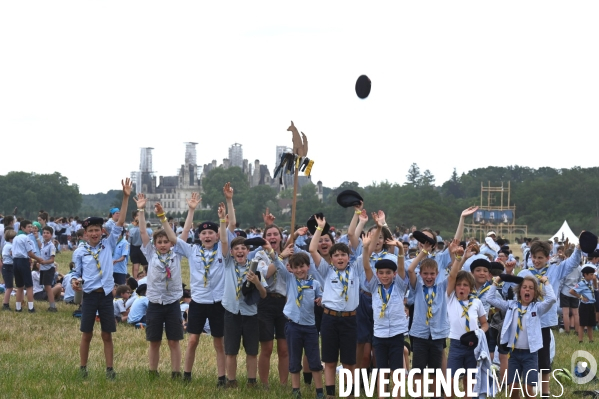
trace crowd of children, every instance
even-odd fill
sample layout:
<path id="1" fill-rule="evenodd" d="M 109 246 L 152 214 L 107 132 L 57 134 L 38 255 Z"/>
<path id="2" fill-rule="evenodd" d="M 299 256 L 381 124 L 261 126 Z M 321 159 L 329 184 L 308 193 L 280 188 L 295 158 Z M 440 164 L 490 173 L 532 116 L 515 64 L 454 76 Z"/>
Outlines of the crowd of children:
<path id="1" fill-rule="evenodd" d="M 264 215 L 265 228 L 251 237 L 236 228 L 232 186 L 227 182 L 223 188 L 224 202 L 218 205 L 219 223 L 203 222 L 193 231 L 193 214 L 201 199 L 196 192 L 187 200 L 189 211 L 185 223 L 178 227 L 168 220 L 160 203 L 148 205 L 142 192 L 134 199 L 137 206 L 128 230 L 124 228 L 132 182 L 122 181 L 123 198 L 121 208 L 111 208 L 108 223 L 97 217 L 54 220 L 42 212 L 37 222 L 5 216 L 2 249 L 2 273 L 5 289 L 3 310 L 10 310 L 11 291 L 16 288 L 15 312 L 21 312 L 25 294 L 29 313 L 35 312 L 34 301 L 49 301 L 48 312 L 57 312 L 56 301 L 81 302 L 80 374 L 86 378 L 89 350 L 97 318 L 100 323 L 108 379 L 114 379 L 112 334 L 120 322 L 145 328 L 150 378 L 157 378 L 161 342 L 164 331 L 170 352 L 172 376 L 190 384 L 200 335 L 210 330 L 216 358 L 218 388 L 237 388 L 237 358 L 243 342 L 248 386 L 268 386 L 273 343 L 276 338 L 279 383 L 285 385 L 291 374 L 291 396 L 301 398 L 301 372 L 305 383 L 313 384 L 318 398 L 334 398 L 338 361 L 346 369 L 377 367 L 392 370 L 431 369 L 447 371 L 451 379 L 461 379 L 458 369 L 488 371 L 489 359 L 498 360 L 500 380 L 506 375 L 512 397 L 534 397 L 534 385 L 545 396 L 549 395 L 552 330 L 558 326 L 558 298 L 566 333 L 575 328 L 582 344 L 585 331 L 591 344 L 599 315 L 597 273 L 597 237 L 583 231 L 579 246 L 534 240 L 526 240 L 522 265 L 492 231 L 482 245 L 473 239 L 462 240 L 465 219 L 477 210 L 475 206 L 462 211 L 454 238 L 443 243 L 439 233 L 427 228 L 393 235 L 388 228 L 383 210 L 370 214 L 375 225 L 364 231 L 369 218 L 360 195 L 349 190 L 339 195 L 339 204 L 356 210 L 345 236 L 335 237 L 323 214 L 316 214 L 287 238 L 268 211 Z M 59 277 L 55 261 L 57 251 L 74 249 L 69 273 Z M 155 212 L 162 226 L 154 232 L 147 228 L 146 212 Z M 186 291 L 181 274 L 182 258 L 189 263 L 190 289 Z M 189 334 L 184 358 L 179 343 Z M 477 378 L 477 393 L 489 386 Z M 130 255 L 133 265 L 131 278 L 126 271 Z M 441 394 L 453 397 L 452 389 Z"/>

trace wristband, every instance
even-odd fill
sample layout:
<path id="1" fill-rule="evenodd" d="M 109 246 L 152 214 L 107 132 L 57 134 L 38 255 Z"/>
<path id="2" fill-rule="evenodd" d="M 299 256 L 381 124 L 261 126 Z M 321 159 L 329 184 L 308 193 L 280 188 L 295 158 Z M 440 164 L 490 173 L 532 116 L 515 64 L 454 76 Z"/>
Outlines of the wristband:
<path id="1" fill-rule="evenodd" d="M 281 261 L 285 260 L 284 259 L 281 255 L 278 255 L 278 259 Z"/>
<path id="2" fill-rule="evenodd" d="M 455 258 L 457 260 L 461 260 L 462 258 L 462 256 L 456 255 Z"/>
<path id="3" fill-rule="evenodd" d="M 356 210 L 355 213 L 357 215 L 361 215 L 362 211 L 360 210 Z"/>
<path id="4" fill-rule="evenodd" d="M 162 217 L 161 219 L 160 217 L 160 220 L 162 223 L 167 222 L 167 218 L 166 217 Z"/>
<path id="5" fill-rule="evenodd" d="M 138 208 L 137 211 L 140 212 L 145 212 L 145 208 Z"/>
<path id="6" fill-rule="evenodd" d="M 397 258 L 404 258 L 404 257 L 403 253 L 402 255 L 397 255 Z"/>
<path id="7" fill-rule="evenodd" d="M 161 218 L 165 216 L 165 213 L 160 213 L 162 214 L 157 214 L 155 215 L 159 218 Z"/>
<path id="8" fill-rule="evenodd" d="M 226 223 L 226 219 L 220 219 L 221 224 L 222 223 Z"/>
<path id="9" fill-rule="evenodd" d="M 323 228 L 318 226 L 317 225 L 316 230 L 320 231 L 323 231 Z"/>
<path id="10" fill-rule="evenodd" d="M 430 253 L 426 250 L 424 249 L 423 249 L 422 252 L 427 255 Z"/>
<path id="11" fill-rule="evenodd" d="M 388 227 L 388 225 L 389 224 L 385 223 L 384 222 L 383 227 Z"/>

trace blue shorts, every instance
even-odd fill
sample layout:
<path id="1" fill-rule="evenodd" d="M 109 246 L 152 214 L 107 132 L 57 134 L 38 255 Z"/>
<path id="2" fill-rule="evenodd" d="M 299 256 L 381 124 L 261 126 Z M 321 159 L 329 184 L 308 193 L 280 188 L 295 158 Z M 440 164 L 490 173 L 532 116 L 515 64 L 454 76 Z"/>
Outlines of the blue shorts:
<path id="1" fill-rule="evenodd" d="M 285 326 L 285 333 L 287 342 L 289 357 L 289 373 L 299 373 L 302 369 L 302 351 L 306 354 L 310 370 L 313 371 L 322 371 L 322 367 L 319 350 L 319 339 L 318 332 L 315 325 L 300 325 L 289 320 Z"/>
<path id="2" fill-rule="evenodd" d="M 386 338 L 373 337 L 373 347 L 377 364 L 377 368 L 387 368 L 393 370 L 401 369 L 404 368 L 403 362 L 404 358 L 404 334 L 398 334 L 398 335 Z"/>
<path id="3" fill-rule="evenodd" d="M 475 347 L 468 347 L 460 343 L 460 340 L 450 339 L 450 343 L 449 352 L 447 360 L 447 369 L 451 371 L 452 378 L 456 378 L 456 371 L 461 368 L 466 369 L 477 369 L 477 362 L 474 353 Z"/>
<path id="4" fill-rule="evenodd" d="M 356 365 L 356 316 L 342 317 L 334 316 L 324 313 L 322 320 L 321 329 L 322 361 L 326 363 L 337 363 L 340 358 L 341 364 L 352 365 Z"/>
<path id="5" fill-rule="evenodd" d="M 14 270 L 15 286 L 18 288 L 29 288 L 33 286 L 33 283 L 29 258 L 13 258 L 14 266 Z"/>
<path id="6" fill-rule="evenodd" d="M 111 291 L 106 295 L 103 290 L 100 292 L 95 291 L 88 293 L 83 293 L 81 320 L 80 331 L 84 333 L 92 333 L 93 331 L 96 318 L 96 313 L 98 313 L 100 320 L 102 332 L 107 332 L 109 333 L 116 332 L 116 325 L 114 313 L 113 296 Z"/>
<path id="7" fill-rule="evenodd" d="M 412 350 L 413 354 L 412 363 L 412 369 L 418 369 L 423 370 L 428 367 L 434 369 L 441 369 L 442 365 L 442 360 L 444 349 L 445 338 L 433 339 L 430 337 L 426 339 L 415 337 L 411 337 L 412 341 Z"/>
<path id="8" fill-rule="evenodd" d="M 365 294 L 361 289 L 359 297 L 359 304 L 356 310 L 357 332 L 357 343 L 363 344 L 364 343 L 372 343 L 373 337 L 373 328 L 374 324 L 372 304 L 372 296 Z"/>
<path id="9" fill-rule="evenodd" d="M 2 277 L 5 284 L 5 288 L 8 289 L 12 289 L 14 285 L 14 268 L 13 264 L 3 264 L 2 269 Z"/>
<path id="10" fill-rule="evenodd" d="M 513 384 L 515 382 L 520 384 L 518 385 L 528 385 L 532 386 L 537 385 L 538 379 L 538 355 L 536 352 L 532 353 L 528 350 L 524 349 L 514 349 L 508 361 L 508 368 L 507 372 L 508 377 L 507 381 L 509 385 Z M 518 375 L 516 378 L 516 372 Z"/>

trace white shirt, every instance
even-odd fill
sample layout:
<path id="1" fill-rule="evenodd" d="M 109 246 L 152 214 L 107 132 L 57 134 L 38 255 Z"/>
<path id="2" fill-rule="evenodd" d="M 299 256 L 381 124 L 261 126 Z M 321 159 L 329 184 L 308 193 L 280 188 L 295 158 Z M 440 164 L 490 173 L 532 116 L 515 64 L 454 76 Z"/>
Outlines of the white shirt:
<path id="1" fill-rule="evenodd" d="M 462 316 L 463 312 L 463 309 L 454 292 L 449 296 L 447 304 L 447 310 L 450 327 L 449 339 L 459 340 L 462 335 L 466 333 L 466 318 Z M 469 320 L 469 327 L 471 331 L 479 330 L 478 323 L 479 317 L 486 316 L 486 312 L 482 303 L 479 299 L 474 298 L 468 310 Z M 467 306 L 469 299 L 461 301 Z"/>

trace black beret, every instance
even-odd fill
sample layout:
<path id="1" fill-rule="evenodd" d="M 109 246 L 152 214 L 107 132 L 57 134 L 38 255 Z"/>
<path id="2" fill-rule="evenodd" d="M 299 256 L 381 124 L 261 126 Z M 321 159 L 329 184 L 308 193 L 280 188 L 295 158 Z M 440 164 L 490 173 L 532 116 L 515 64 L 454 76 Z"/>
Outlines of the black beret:
<path id="1" fill-rule="evenodd" d="M 588 258 L 595 258 L 599 257 L 599 250 L 596 250 L 592 252 L 593 253 L 588 254 Z"/>
<path id="2" fill-rule="evenodd" d="M 490 262 L 490 266 L 489 270 L 490 272 L 493 276 L 497 276 L 503 273 L 504 269 L 505 269 L 502 263 L 498 262 Z"/>
<path id="3" fill-rule="evenodd" d="M 427 242 L 432 246 L 436 245 L 437 241 L 434 238 L 427 235 L 422 232 L 418 231 L 415 231 L 412 233 L 414 238 L 419 242 L 423 244 Z"/>
<path id="4" fill-rule="evenodd" d="M 579 240 L 580 246 L 582 251 L 588 254 L 593 253 L 597 247 L 598 240 L 597 236 L 592 233 L 587 231 L 583 231 L 580 235 Z"/>
<path id="5" fill-rule="evenodd" d="M 337 199 L 337 203 L 344 208 L 348 208 L 354 206 L 360 205 L 363 199 L 358 192 L 351 190 L 346 190 L 338 194 Z"/>
<path id="6" fill-rule="evenodd" d="M 250 246 L 257 247 L 265 245 L 268 242 L 261 237 L 252 237 L 254 238 L 246 239 L 244 242 L 245 247 Z"/>
<path id="7" fill-rule="evenodd" d="M 364 99 L 368 97 L 371 90 L 371 82 L 369 78 L 365 75 L 361 75 L 357 80 L 356 83 L 355 88 L 357 96 L 361 99 Z"/>
<path id="8" fill-rule="evenodd" d="M 245 238 L 247 238 L 247 233 L 246 235 L 245 231 L 238 229 L 237 230 L 236 228 L 235 233 L 238 237 L 241 236 Z"/>
<path id="9" fill-rule="evenodd" d="M 136 292 L 139 295 L 141 295 L 142 292 L 147 290 L 147 284 L 142 284 L 137 287 Z"/>
<path id="10" fill-rule="evenodd" d="M 219 226 L 215 223 L 207 221 L 200 224 L 198 228 L 198 233 L 200 233 L 205 230 L 213 230 L 214 232 L 218 232 L 218 230 Z"/>
<path id="11" fill-rule="evenodd" d="M 524 278 L 519 276 L 504 274 L 500 274 L 500 276 L 501 280 L 505 282 L 519 284 L 523 282 L 524 280 Z"/>
<path id="12" fill-rule="evenodd" d="M 389 259 L 380 259 L 382 260 L 378 260 L 375 264 L 375 267 L 377 270 L 382 269 L 389 269 L 393 271 L 397 271 L 397 264 L 393 261 Z"/>
<path id="13" fill-rule="evenodd" d="M 584 274 L 595 273 L 597 269 L 591 266 L 586 266 L 581 269 L 582 274 Z"/>
<path id="14" fill-rule="evenodd" d="M 479 341 L 475 331 L 469 331 L 461 336 L 460 339 L 460 343 L 465 346 L 473 348 L 477 347 Z"/>
<path id="15" fill-rule="evenodd" d="M 473 261 L 470 266 L 471 272 L 472 272 L 478 267 L 484 267 L 488 270 L 490 270 L 490 263 L 489 261 L 485 259 L 480 258 Z"/>
<path id="16" fill-rule="evenodd" d="M 325 216 L 321 213 L 317 213 L 317 214 L 311 216 L 309 220 L 308 220 L 306 224 L 311 234 L 314 234 L 316 230 L 317 224 L 318 226 L 315 216 L 319 216 L 317 217 L 322 218 Z M 328 222 L 326 222 L 322 232 L 320 233 L 323 235 L 329 232 L 330 228 L 330 226 Z"/>
<path id="17" fill-rule="evenodd" d="M 92 225 L 103 226 L 104 222 L 104 219 L 99 217 L 87 217 L 82 224 L 82 226 L 84 229 Z"/>

